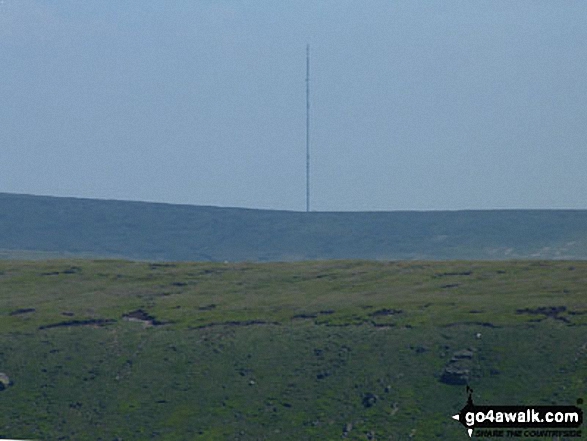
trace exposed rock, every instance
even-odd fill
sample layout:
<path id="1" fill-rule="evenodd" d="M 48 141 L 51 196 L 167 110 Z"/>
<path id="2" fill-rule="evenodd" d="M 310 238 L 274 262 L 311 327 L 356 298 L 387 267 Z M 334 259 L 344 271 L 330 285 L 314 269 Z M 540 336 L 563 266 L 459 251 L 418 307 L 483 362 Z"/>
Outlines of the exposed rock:
<path id="1" fill-rule="evenodd" d="M 155 319 L 155 317 L 149 314 L 145 311 L 141 309 L 138 309 L 122 315 L 123 319 L 127 321 L 133 321 L 140 322 L 146 325 L 151 326 L 155 326 L 160 325 L 163 323 Z"/>
<path id="2" fill-rule="evenodd" d="M 472 359 L 474 354 L 472 353 L 474 352 L 469 349 L 464 349 L 454 353 L 452 358 L 451 361 L 452 362 L 463 359 Z"/>
<path id="3" fill-rule="evenodd" d="M 376 404 L 378 398 L 375 394 L 369 393 L 365 393 L 362 400 L 362 404 L 365 408 L 369 408 Z"/>
<path id="4" fill-rule="evenodd" d="M 470 349 L 463 349 L 453 353 L 453 355 L 449 361 L 445 366 L 440 377 L 440 381 L 449 385 L 456 385 L 460 386 L 468 384 L 473 366 L 472 362 L 474 355 L 474 351 Z"/>
<path id="5" fill-rule="evenodd" d="M 449 385 L 465 385 L 468 383 L 470 371 L 466 368 L 453 365 L 449 363 L 443 370 L 440 380 L 442 382 Z"/>
<path id="6" fill-rule="evenodd" d="M 353 424 L 350 422 L 348 423 L 346 423 L 343 429 L 342 435 L 344 439 L 345 438 L 348 437 L 349 433 L 351 432 L 353 428 Z"/>
<path id="7" fill-rule="evenodd" d="M 0 391 L 2 391 L 12 385 L 12 383 L 9 377 L 5 374 L 0 372 Z"/>
<path id="8" fill-rule="evenodd" d="M 398 404 L 399 403 L 395 402 L 391 405 L 392 409 L 390 415 L 391 416 L 393 416 L 398 412 L 399 408 Z"/>

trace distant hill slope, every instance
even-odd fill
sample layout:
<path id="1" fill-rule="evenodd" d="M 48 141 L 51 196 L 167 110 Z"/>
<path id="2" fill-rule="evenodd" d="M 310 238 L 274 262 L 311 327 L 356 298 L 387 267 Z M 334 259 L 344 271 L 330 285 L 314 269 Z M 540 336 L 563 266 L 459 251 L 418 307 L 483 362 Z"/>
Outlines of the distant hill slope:
<path id="1" fill-rule="evenodd" d="M 281 261 L 324 259 L 506 259 L 529 258 L 552 259 L 587 259 L 587 210 L 499 210 L 477 211 L 391 212 L 315 212 L 311 213 L 179 205 L 152 203 L 34 196 L 0 193 L 0 258 L 84 255 L 152 260 L 198 261 Z"/>

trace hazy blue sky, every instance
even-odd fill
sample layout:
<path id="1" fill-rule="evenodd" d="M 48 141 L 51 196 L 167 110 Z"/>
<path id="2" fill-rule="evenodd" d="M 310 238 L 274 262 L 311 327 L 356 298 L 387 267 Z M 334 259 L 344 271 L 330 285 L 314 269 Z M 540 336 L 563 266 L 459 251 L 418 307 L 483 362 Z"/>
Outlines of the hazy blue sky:
<path id="1" fill-rule="evenodd" d="M 305 210 L 305 48 L 312 45 L 312 209 L 333 211 L 525 208 L 587 208 L 587 2 L 583 0 L 394 1 L 158 0 L 0 0 L 0 192 L 137 200 L 207 205 L 296 210 Z"/>

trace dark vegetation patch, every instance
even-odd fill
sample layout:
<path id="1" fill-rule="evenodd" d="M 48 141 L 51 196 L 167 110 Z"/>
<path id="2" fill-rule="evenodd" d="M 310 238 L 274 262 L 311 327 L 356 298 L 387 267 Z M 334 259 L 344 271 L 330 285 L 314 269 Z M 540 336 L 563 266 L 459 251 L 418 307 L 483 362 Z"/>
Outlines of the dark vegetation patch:
<path id="1" fill-rule="evenodd" d="M 329 371 L 325 371 L 317 374 L 316 377 L 319 381 L 320 380 L 327 378 L 333 374 Z"/>
<path id="2" fill-rule="evenodd" d="M 547 307 L 529 308 L 517 309 L 516 312 L 517 314 L 540 315 L 546 316 L 542 320 L 548 318 L 559 320 L 569 323 L 570 322 L 565 316 L 560 316 L 559 314 L 567 311 L 567 308 L 564 306 L 551 306 Z"/>
<path id="3" fill-rule="evenodd" d="M 318 317 L 318 315 L 316 314 L 301 313 L 293 316 L 292 315 L 292 319 L 313 319 Z"/>
<path id="4" fill-rule="evenodd" d="M 404 311 L 397 309 L 389 309 L 383 308 L 385 309 L 381 309 L 369 314 L 370 317 L 377 317 L 390 316 L 400 314 Z"/>
<path id="5" fill-rule="evenodd" d="M 395 324 L 390 324 L 386 323 L 386 324 L 381 323 L 371 322 L 372 326 L 376 328 L 383 329 L 392 328 L 396 326 Z"/>
<path id="6" fill-rule="evenodd" d="M 446 284 L 441 286 L 442 289 L 446 289 L 455 288 L 459 286 L 461 286 L 457 283 L 453 284 Z"/>
<path id="7" fill-rule="evenodd" d="M 481 326 L 489 328 L 497 328 L 501 327 L 490 322 L 470 321 L 463 321 L 461 322 L 456 322 L 447 324 L 442 326 L 442 327 L 447 328 L 458 326 L 468 325 L 477 326 Z"/>
<path id="8" fill-rule="evenodd" d="M 226 273 L 225 272 L 229 269 L 225 268 L 206 268 L 198 273 L 198 275 L 213 275 Z"/>
<path id="9" fill-rule="evenodd" d="M 24 314 L 31 313 L 36 311 L 35 308 L 22 308 L 13 311 L 9 313 L 10 316 L 14 316 Z"/>
<path id="10" fill-rule="evenodd" d="M 151 270 L 162 268 L 173 268 L 177 267 L 177 264 L 171 263 L 152 263 L 148 265 Z"/>
<path id="11" fill-rule="evenodd" d="M 448 272 L 438 273 L 433 276 L 436 278 L 446 277 L 457 276 L 468 276 L 472 274 L 472 271 L 465 271 L 461 272 Z"/>
<path id="12" fill-rule="evenodd" d="M 326 309 L 328 310 L 323 310 L 319 311 L 316 313 L 302 313 L 296 314 L 291 317 L 293 319 L 314 319 L 318 318 L 319 315 L 331 315 L 335 313 L 335 311 L 331 309 Z"/>
<path id="13" fill-rule="evenodd" d="M 205 329 L 209 328 L 222 326 L 229 327 L 245 327 L 250 326 L 271 325 L 275 325 L 279 326 L 282 325 L 278 322 L 273 321 L 273 322 L 261 320 L 245 320 L 243 321 L 236 321 L 218 322 L 214 322 L 203 325 L 189 327 L 192 329 Z"/>
<path id="14" fill-rule="evenodd" d="M 82 271 L 81 267 L 75 266 L 73 266 L 69 268 L 62 271 L 62 274 L 74 274 L 78 273 Z"/>
<path id="15" fill-rule="evenodd" d="M 111 319 L 90 319 L 86 320 L 77 320 L 65 321 L 52 324 L 45 325 L 39 326 L 39 330 L 49 329 L 61 327 L 68 327 L 91 326 L 106 326 L 104 325 L 115 323 L 115 320 Z"/>
<path id="16" fill-rule="evenodd" d="M 420 354 L 427 352 L 429 350 L 426 346 L 419 344 L 417 345 L 410 345 L 409 348 L 415 352 L 415 353 Z"/>
<path id="17" fill-rule="evenodd" d="M 198 306 L 198 310 L 203 311 L 208 311 L 213 310 L 218 306 L 215 304 L 208 304 L 210 305 L 206 305 L 199 307 Z"/>
<path id="18" fill-rule="evenodd" d="M 41 273 L 42 276 L 54 276 L 62 274 L 74 274 L 82 272 L 82 268 L 78 266 L 72 266 L 62 271 L 50 271 Z"/>
<path id="19" fill-rule="evenodd" d="M 374 406 L 377 402 L 378 400 L 378 396 L 374 394 L 369 392 L 364 394 L 362 400 L 361 400 L 363 408 L 370 408 Z"/>

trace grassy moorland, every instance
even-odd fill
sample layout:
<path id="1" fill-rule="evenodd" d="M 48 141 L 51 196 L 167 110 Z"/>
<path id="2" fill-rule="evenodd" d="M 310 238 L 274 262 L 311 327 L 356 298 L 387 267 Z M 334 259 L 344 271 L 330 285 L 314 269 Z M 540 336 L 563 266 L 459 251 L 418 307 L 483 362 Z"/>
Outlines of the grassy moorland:
<path id="1" fill-rule="evenodd" d="M 13 384 L 0 391 L 0 438 L 83 440 L 292 440 L 347 439 L 351 440 L 468 439 L 462 427 L 450 418 L 466 403 L 465 382 L 472 386 L 477 404 L 573 404 L 586 393 L 587 363 L 587 262 L 553 261 L 463 262 L 397 262 L 335 261 L 261 264 L 157 263 L 103 260 L 0 261 L 0 372 L 7 374 Z M 447 382 L 447 366 L 457 366 L 462 376 Z"/>

